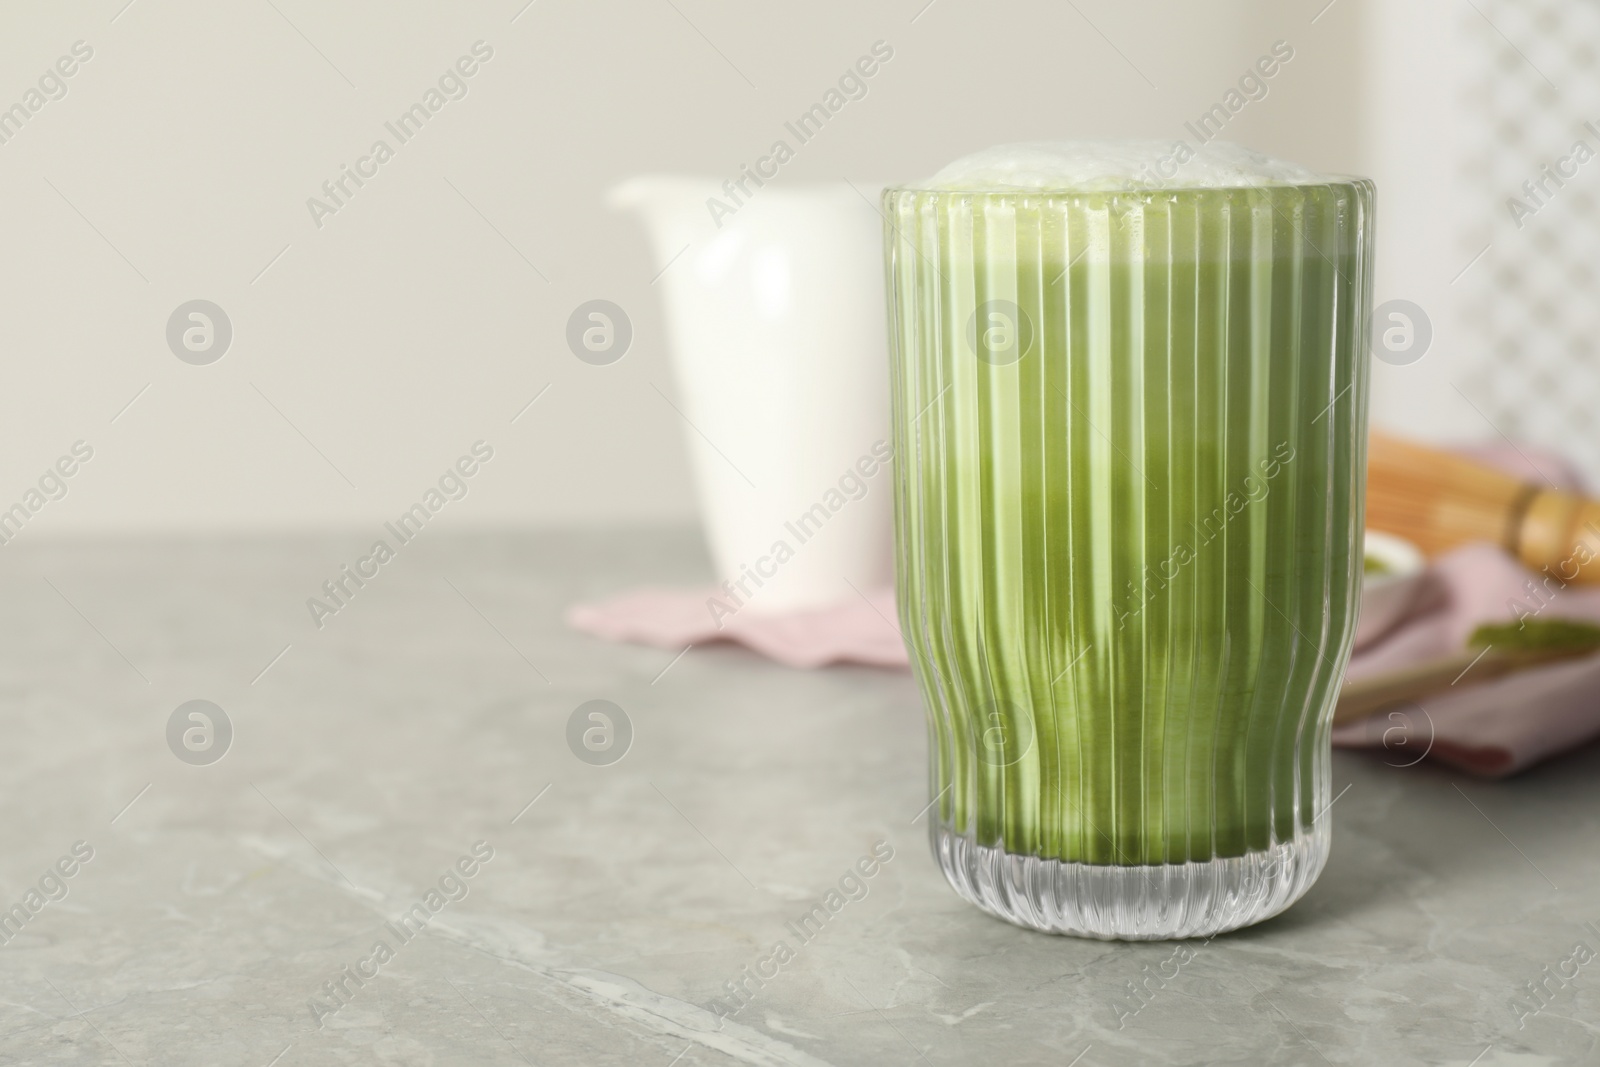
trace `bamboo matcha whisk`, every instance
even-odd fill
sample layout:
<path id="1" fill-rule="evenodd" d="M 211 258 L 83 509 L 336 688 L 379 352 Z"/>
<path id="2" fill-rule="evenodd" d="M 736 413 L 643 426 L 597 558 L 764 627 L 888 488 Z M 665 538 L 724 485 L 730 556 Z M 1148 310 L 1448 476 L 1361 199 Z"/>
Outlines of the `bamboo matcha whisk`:
<path id="1" fill-rule="evenodd" d="M 1498 545 L 1534 571 L 1547 569 L 1564 582 L 1600 583 L 1600 502 L 1518 479 L 1474 461 L 1375 432 L 1369 438 L 1366 525 L 1408 539 L 1430 556 L 1471 541 L 1487 541 Z"/>

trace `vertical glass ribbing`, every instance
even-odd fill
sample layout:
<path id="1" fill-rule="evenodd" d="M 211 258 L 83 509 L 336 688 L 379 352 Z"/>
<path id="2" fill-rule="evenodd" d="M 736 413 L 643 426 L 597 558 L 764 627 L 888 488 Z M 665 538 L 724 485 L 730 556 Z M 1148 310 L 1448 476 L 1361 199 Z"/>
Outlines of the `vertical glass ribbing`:
<path id="1" fill-rule="evenodd" d="M 1041 194 L 890 190 L 885 194 L 894 388 L 899 604 L 904 632 L 929 709 L 937 835 L 1006 856 L 1103 867 L 1191 864 L 1243 857 L 1301 839 L 1327 800 L 1328 721 L 1353 632 L 1361 535 L 1372 192 L 1366 181 L 1306 185 L 1119 193 Z"/>

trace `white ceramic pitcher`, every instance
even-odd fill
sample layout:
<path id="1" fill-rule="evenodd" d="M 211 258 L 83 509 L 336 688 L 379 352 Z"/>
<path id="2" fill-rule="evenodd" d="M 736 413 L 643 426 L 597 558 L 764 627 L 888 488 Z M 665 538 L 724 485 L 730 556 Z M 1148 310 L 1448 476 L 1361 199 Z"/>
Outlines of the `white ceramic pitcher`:
<path id="1" fill-rule="evenodd" d="M 881 215 L 872 204 L 880 186 L 863 184 L 773 185 L 728 191 L 715 179 L 641 175 L 611 190 L 611 206 L 638 211 L 647 226 L 656 258 L 681 410 L 705 528 L 727 611 L 769 614 L 819 606 L 892 582 L 892 496 Z"/>

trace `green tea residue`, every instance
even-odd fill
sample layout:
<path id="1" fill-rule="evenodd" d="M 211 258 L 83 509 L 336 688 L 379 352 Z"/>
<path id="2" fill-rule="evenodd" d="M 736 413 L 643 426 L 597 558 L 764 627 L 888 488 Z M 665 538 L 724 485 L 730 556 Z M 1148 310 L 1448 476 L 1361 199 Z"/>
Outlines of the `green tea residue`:
<path id="1" fill-rule="evenodd" d="M 1593 648 L 1600 649 L 1600 626 L 1572 620 L 1562 619 L 1538 620 L 1528 619 L 1519 623 L 1485 624 L 1474 630 L 1468 641 L 1469 646 L 1480 647 L 1491 645 L 1502 648 L 1533 650 L 1547 650 Z"/>

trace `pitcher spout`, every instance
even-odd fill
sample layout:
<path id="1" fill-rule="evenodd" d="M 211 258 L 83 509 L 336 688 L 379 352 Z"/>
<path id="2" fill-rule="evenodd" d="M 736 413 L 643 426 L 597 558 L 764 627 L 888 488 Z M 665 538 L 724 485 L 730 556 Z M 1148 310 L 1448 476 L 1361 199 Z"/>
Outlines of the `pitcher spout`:
<path id="1" fill-rule="evenodd" d="M 612 187 L 606 194 L 605 203 L 614 210 L 633 212 L 641 218 L 650 237 L 658 267 L 662 267 L 687 244 L 716 231 L 706 203 L 716 192 L 716 179 L 674 175 L 638 175 L 630 178 Z"/>

